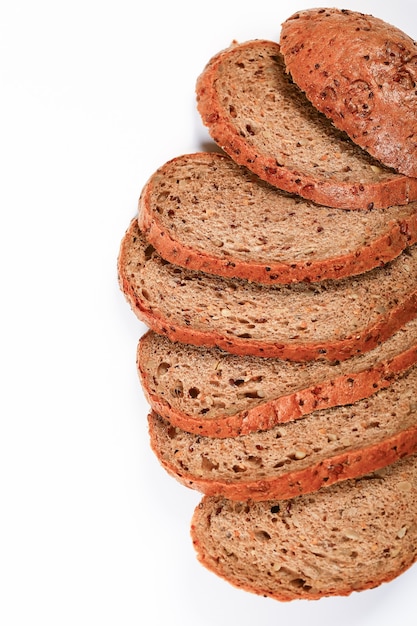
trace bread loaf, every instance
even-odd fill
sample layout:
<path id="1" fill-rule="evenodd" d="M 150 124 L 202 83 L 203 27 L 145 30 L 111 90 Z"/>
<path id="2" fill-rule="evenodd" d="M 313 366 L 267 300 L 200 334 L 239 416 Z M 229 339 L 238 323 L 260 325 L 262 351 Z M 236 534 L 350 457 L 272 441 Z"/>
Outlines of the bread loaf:
<path id="1" fill-rule="evenodd" d="M 209 495 L 221 495 L 233 500 L 287 498 L 314 491 L 322 487 L 378 469 L 417 451 L 417 365 L 383 389 L 369 397 L 349 405 L 315 411 L 304 418 L 278 425 L 268 430 L 235 437 L 223 438 L 205 437 L 185 432 L 152 412 L 148 417 L 151 447 L 165 470 L 183 484 Z"/>
<path id="2" fill-rule="evenodd" d="M 139 225 L 146 238 L 163 258 L 177 265 L 233 278 L 237 277 L 268 284 L 340 278 L 361 273 L 390 261 L 406 247 L 417 241 L 417 201 L 405 206 L 353 211 L 347 211 L 316 205 L 297 196 L 287 194 L 266 183 L 228 157 L 217 153 L 198 153 L 176 157 L 158 169 L 151 177 L 143 189 L 139 204 Z"/>
<path id="3" fill-rule="evenodd" d="M 172 342 L 168 338 L 150 331 L 141 337 L 137 351 L 137 366 L 144 393 L 154 411 L 181 429 L 201 435 L 217 437 L 230 437 L 270 428 L 280 423 L 297 419 L 316 410 L 344 404 L 350 404 L 371 395 L 381 388 L 389 386 L 397 374 L 412 366 L 417 360 L 417 318 L 407 324 L 392 337 L 371 351 L 341 362 L 331 364 L 319 361 L 301 363 L 258 357 L 233 355 L 216 348 L 207 348 Z"/>
<path id="4" fill-rule="evenodd" d="M 161 259 L 139 231 L 137 219 L 133 219 L 121 245 L 119 257 L 119 279 L 122 290 L 135 313 L 153 330 L 167 336 L 172 340 L 198 345 L 217 346 L 231 353 L 288 359 L 298 361 L 319 359 L 332 361 L 345 359 L 370 350 L 389 337 L 417 314 L 417 245 L 412 246 L 404 253 L 382 268 L 377 268 L 357 277 L 311 284 L 305 283 L 266 286 L 237 279 L 222 278 L 178 267 Z"/>
<path id="5" fill-rule="evenodd" d="M 272 500 L 261 502 L 234 502 L 218 497 L 204 497 L 195 510 L 191 526 L 192 539 L 199 561 L 207 568 L 233 585 L 253 593 L 284 601 L 303 599 L 315 600 L 327 596 L 347 596 L 354 592 L 372 588 L 399 576 L 417 560 L 417 459 L 410 457 L 380 471 L 324 489 L 310 495 L 300 496 L 290 500 Z"/>
<path id="6" fill-rule="evenodd" d="M 391 206 L 405 203 L 417 199 L 417 179 L 398 174 L 381 164 L 349 139 L 346 134 L 336 129 L 328 118 L 314 108 L 299 88 L 293 84 L 286 72 L 279 45 L 273 42 L 258 40 L 233 45 L 213 56 L 198 78 L 196 88 L 198 110 L 214 141 L 239 164 L 247 167 L 261 178 L 280 188 L 323 205 L 348 209 Z M 339 48 L 341 56 L 345 56 L 345 47 Z"/>
<path id="7" fill-rule="evenodd" d="M 348 97 L 335 89 L 339 69 L 335 49 L 345 55 L 348 29 L 336 46 L 330 35 L 326 74 L 331 81 L 310 92 L 311 76 L 324 76 L 323 50 L 306 50 L 310 35 L 295 28 L 307 11 L 283 24 L 283 40 L 287 69 L 278 43 L 258 40 L 230 46 L 211 59 L 196 82 L 197 108 L 214 141 L 227 154 L 201 153 L 178 156 L 159 168 L 143 188 L 138 210 L 121 243 L 118 261 L 118 283 L 133 311 L 150 329 L 139 341 L 136 364 L 151 411 L 148 416 L 150 446 L 164 469 L 181 484 L 206 494 L 192 517 L 191 535 L 201 563 L 237 587 L 279 600 L 312 599 L 371 588 L 398 576 L 417 559 L 417 537 L 417 169 L 413 163 L 415 155 L 415 61 L 411 46 L 394 37 L 383 44 L 384 54 L 397 56 L 378 74 L 399 83 L 391 93 L 408 95 L 405 127 L 394 134 L 379 120 L 385 110 L 391 125 L 395 108 L 384 105 L 385 84 L 377 95 L 362 70 L 382 62 L 376 51 L 366 52 L 348 75 Z M 370 47 L 383 41 L 373 19 L 354 14 L 361 30 L 370 23 Z M 325 18 L 352 19 L 351 11 L 323 10 L 314 12 L 318 22 Z M 358 53 L 361 34 L 353 34 L 353 54 Z M 305 53 L 306 63 L 295 72 L 293 66 Z M 332 101 L 343 100 L 346 110 L 328 105 Z M 290 70 L 300 85 L 294 84 L 286 69 Z M 403 139 L 404 164 L 399 155 Z M 337 129 L 331 120 L 343 120 Z"/>
<path id="8" fill-rule="evenodd" d="M 316 108 L 330 118 L 337 127 L 347 133 L 352 140 L 386 165 L 409 176 L 417 177 L 417 43 L 399 29 L 373 16 L 345 9 L 327 8 L 315 8 L 298 12 L 284 22 L 282 26 L 280 43 L 286 66 L 296 84 L 302 89 Z"/>

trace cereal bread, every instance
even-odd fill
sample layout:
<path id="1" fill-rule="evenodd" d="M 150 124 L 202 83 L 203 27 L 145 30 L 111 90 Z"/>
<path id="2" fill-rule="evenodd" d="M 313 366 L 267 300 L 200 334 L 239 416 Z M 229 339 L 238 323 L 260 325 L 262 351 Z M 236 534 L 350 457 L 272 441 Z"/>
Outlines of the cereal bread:
<path id="1" fill-rule="evenodd" d="M 153 410 L 179 428 L 200 435 L 216 437 L 230 437 L 270 428 L 278 424 L 300 418 L 316 410 L 354 402 L 371 395 L 381 388 L 389 386 L 397 374 L 407 369 L 417 362 L 417 318 L 407 324 L 392 337 L 371 351 L 337 363 L 314 361 L 301 363 L 258 357 L 232 355 L 217 348 L 205 348 L 172 341 L 150 330 L 141 337 L 137 351 L 137 366 L 144 393 Z"/>
<path id="2" fill-rule="evenodd" d="M 291 498 L 381 468 L 417 451 L 417 365 L 398 378 L 387 388 L 380 390 L 370 397 L 349 405 L 315 411 L 304 418 L 278 425 L 270 429 L 236 437 L 222 438 L 206 437 L 185 432 L 152 412 L 148 416 L 151 447 L 163 468 L 181 483 L 208 495 L 220 495 L 233 500 L 257 500 Z"/>
<path id="3" fill-rule="evenodd" d="M 344 9 L 328 8 L 315 8 L 297 12 L 282 24 L 280 43 L 286 67 L 294 81 L 305 93 L 316 108 L 330 118 L 337 127 L 348 134 L 352 140 L 386 165 L 408 176 L 417 177 L 417 43 L 399 29 L 371 15 Z"/>
<path id="4" fill-rule="evenodd" d="M 291 80 L 286 72 L 279 45 L 275 42 L 257 40 L 234 44 L 212 57 L 197 79 L 196 89 L 198 110 L 214 141 L 239 164 L 247 167 L 261 178 L 286 191 L 300 195 L 319 204 L 348 209 L 392 206 L 417 199 L 417 180 L 397 173 L 383 165 L 349 139 L 345 133 L 335 128 L 330 120 L 311 105 L 303 93 Z"/>
<path id="5" fill-rule="evenodd" d="M 417 316 L 417 243 L 388 264 L 352 278 L 316 283 L 294 283 L 290 285 L 263 285 L 242 280 L 223 278 L 179 267 L 163 260 L 139 230 L 138 220 L 134 218 L 121 243 L 118 265 L 120 287 L 137 316 L 153 330 L 167 336 L 172 340 L 196 345 L 217 346 L 231 353 L 288 359 L 298 361 L 319 359 L 326 360 L 343 360 L 357 354 L 371 350 Z"/>
<path id="6" fill-rule="evenodd" d="M 178 156 L 163 165 L 152 175 L 143 189 L 139 203 L 139 225 L 148 240 L 163 258 L 177 265 L 229 277 L 238 277 L 267 284 L 330 279 L 358 274 L 383 264 L 397 256 L 405 247 L 417 242 L 417 202 L 388 208 L 348 211 L 316 205 L 300 197 L 283 192 L 261 180 L 247 169 L 237 165 L 230 157 L 216 153 L 198 153 Z"/>
<path id="7" fill-rule="evenodd" d="M 191 525 L 191 536 L 199 561 L 211 571 L 238 588 L 281 601 L 290 601 L 298 599 L 315 600 L 328 596 L 342 596 L 376 587 L 397 577 L 415 563 L 417 556 L 417 458 L 412 456 L 382 470 L 323 489 L 315 493 L 290 499 L 258 502 L 235 502 L 219 497 L 204 497 L 195 510 Z"/>

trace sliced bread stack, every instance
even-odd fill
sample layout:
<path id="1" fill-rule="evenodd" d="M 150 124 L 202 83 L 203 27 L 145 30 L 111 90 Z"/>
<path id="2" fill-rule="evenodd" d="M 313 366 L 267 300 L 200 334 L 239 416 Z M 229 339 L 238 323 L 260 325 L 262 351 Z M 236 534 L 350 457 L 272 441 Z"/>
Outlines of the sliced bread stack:
<path id="1" fill-rule="evenodd" d="M 151 448 L 167 472 L 182 483 L 205 494 L 194 514 L 191 530 L 199 561 L 234 585 L 281 600 L 348 594 L 393 579 L 411 565 L 417 557 L 417 182 L 412 165 L 417 155 L 417 108 L 415 62 L 417 47 L 405 34 L 375 18 L 350 11 L 319 9 L 300 12 L 283 24 L 280 43 L 258 40 L 232 45 L 212 58 L 197 80 L 197 106 L 206 127 L 222 152 L 183 154 L 160 167 L 142 188 L 138 211 L 122 240 L 118 262 L 119 285 L 134 312 L 150 329 L 140 338 L 136 360 L 142 386 L 151 409 L 148 417 Z M 399 108 L 408 121 L 403 131 L 391 132 Z M 368 72 L 365 80 L 355 59 L 359 55 Z M 408 153 L 401 160 L 395 145 Z"/>

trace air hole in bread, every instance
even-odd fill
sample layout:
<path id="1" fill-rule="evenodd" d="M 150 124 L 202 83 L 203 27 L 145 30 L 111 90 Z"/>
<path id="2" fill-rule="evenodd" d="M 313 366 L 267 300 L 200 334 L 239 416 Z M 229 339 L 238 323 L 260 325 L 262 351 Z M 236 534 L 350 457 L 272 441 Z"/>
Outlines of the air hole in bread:
<path id="1" fill-rule="evenodd" d="M 254 465 L 260 467 L 263 465 L 262 458 L 258 456 L 249 455 L 248 457 L 248 461 Z"/>
<path id="2" fill-rule="evenodd" d="M 259 390 L 256 390 L 252 391 L 248 391 L 243 394 L 239 394 L 238 398 L 245 397 L 243 398 L 253 399 L 257 399 L 262 398 L 265 396 L 260 392 L 257 391 Z"/>
<path id="3" fill-rule="evenodd" d="M 230 379 L 229 382 L 230 385 L 240 386 L 244 384 L 245 382 L 245 380 L 241 378 L 237 379 Z"/>
<path id="4" fill-rule="evenodd" d="M 150 244 L 145 248 L 144 253 L 144 255 L 145 261 L 149 261 L 153 255 L 155 251 L 155 248 Z"/>
<path id="5" fill-rule="evenodd" d="M 167 430 L 168 437 L 171 439 L 175 439 L 177 435 L 177 430 L 174 426 L 170 425 Z"/>
<path id="6" fill-rule="evenodd" d="M 234 464 L 232 468 L 233 472 L 238 473 L 243 473 L 247 471 L 247 469 L 245 466 L 241 465 Z"/>
<path id="7" fill-rule="evenodd" d="M 202 470 L 206 470 L 210 471 L 219 467 L 217 463 L 213 463 L 208 457 L 203 455 L 202 458 L 201 464 Z"/>
<path id="8" fill-rule="evenodd" d="M 282 460 L 277 462 L 273 467 L 277 469 L 284 466 L 284 465 L 289 463 L 289 461 L 287 458 L 286 460 Z"/>
<path id="9" fill-rule="evenodd" d="M 263 530 L 260 530 L 255 532 L 255 537 L 260 540 L 263 541 L 267 541 L 271 539 L 271 537 L 269 533 Z"/>
<path id="10" fill-rule="evenodd" d="M 158 195 L 157 202 L 162 202 L 166 201 L 169 195 L 169 192 L 167 191 L 163 191 L 165 192 L 162 192 Z"/>
<path id="11" fill-rule="evenodd" d="M 311 585 L 308 585 L 305 580 L 301 578 L 297 578 L 290 581 L 290 583 L 293 587 L 302 588 L 307 591 L 311 589 L 312 588 Z"/>
<path id="12" fill-rule="evenodd" d="M 167 373 L 171 366 L 169 363 L 165 362 L 161 362 L 158 367 L 157 370 L 157 375 L 158 377 L 163 376 Z"/>
<path id="13" fill-rule="evenodd" d="M 184 394 L 183 389 L 183 383 L 180 381 L 178 381 L 174 384 L 176 385 L 172 388 L 171 389 L 171 394 L 175 397 L 183 397 Z"/>

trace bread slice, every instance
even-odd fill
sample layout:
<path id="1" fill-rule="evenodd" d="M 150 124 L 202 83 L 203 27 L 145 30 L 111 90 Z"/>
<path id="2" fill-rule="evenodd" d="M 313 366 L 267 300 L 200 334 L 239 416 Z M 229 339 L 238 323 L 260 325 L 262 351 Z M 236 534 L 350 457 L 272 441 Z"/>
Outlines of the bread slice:
<path id="1" fill-rule="evenodd" d="M 343 360 L 361 352 L 369 351 L 417 315 L 417 243 L 383 268 L 377 268 L 355 278 L 309 284 L 305 283 L 267 286 L 236 279 L 222 278 L 178 267 L 164 261 L 142 235 L 135 217 L 122 241 L 118 261 L 119 282 L 122 290 L 136 315 L 153 330 L 167 336 L 172 340 L 198 345 L 217 346 L 231 353 L 283 358 L 298 361 L 319 359 L 326 360 Z"/>
<path id="2" fill-rule="evenodd" d="M 279 45 L 274 42 L 258 40 L 239 44 L 235 43 L 212 58 L 197 79 L 196 89 L 198 110 L 214 141 L 238 163 L 247 167 L 261 178 L 282 189 L 302 196 L 319 204 L 348 209 L 392 206 L 417 199 L 417 179 L 398 174 L 382 165 L 349 139 L 346 134 L 336 129 L 328 118 L 314 108 L 299 88 L 292 83 L 286 72 Z"/>
<path id="3" fill-rule="evenodd" d="M 139 204 L 139 225 L 147 239 L 166 260 L 181 266 L 229 277 L 238 277 L 267 284 L 332 279 L 361 273 L 390 261 L 406 247 L 417 241 L 417 201 L 405 206 L 354 211 L 343 211 L 313 204 L 299 197 L 285 193 L 263 181 L 228 157 L 217 153 L 199 153 L 182 155 L 169 161 L 153 174 L 143 189 Z"/>
<path id="4" fill-rule="evenodd" d="M 300 418 L 316 410 L 356 402 L 391 384 L 395 376 L 417 362 L 417 318 L 398 331 L 393 337 L 369 352 L 335 364 L 315 361 L 302 363 L 257 357 L 232 355 L 216 348 L 205 348 L 174 342 L 150 330 L 141 337 L 137 351 L 137 367 L 144 392 L 153 410 L 179 428 L 200 435 L 216 437 L 231 437 L 271 428 L 278 424 Z"/>
<path id="5" fill-rule="evenodd" d="M 209 495 L 221 495 L 233 500 L 287 498 L 314 491 L 322 487 L 375 470 L 417 451 L 417 365 L 383 389 L 369 397 L 349 405 L 315 411 L 304 418 L 282 424 L 271 429 L 237 437 L 221 438 L 205 437 L 185 432 L 154 413 L 148 416 L 151 447 L 164 469 L 183 484 Z"/>
<path id="6" fill-rule="evenodd" d="M 402 31 L 378 18 L 351 10 L 331 8 L 315 8 L 297 12 L 282 24 L 280 43 L 287 69 L 295 82 L 306 94 L 315 107 L 330 118 L 337 127 L 347 133 L 352 140 L 386 165 L 409 176 L 417 177 L 417 43 Z"/>
<path id="7" fill-rule="evenodd" d="M 198 559 L 204 566 L 236 587 L 281 601 L 290 601 L 298 599 L 316 600 L 326 596 L 345 596 L 374 587 L 398 577 L 417 560 L 417 459 L 413 456 L 375 473 L 290 500 L 239 503 L 216 497 L 204 497 L 195 510 L 191 525 L 191 535 Z"/>

